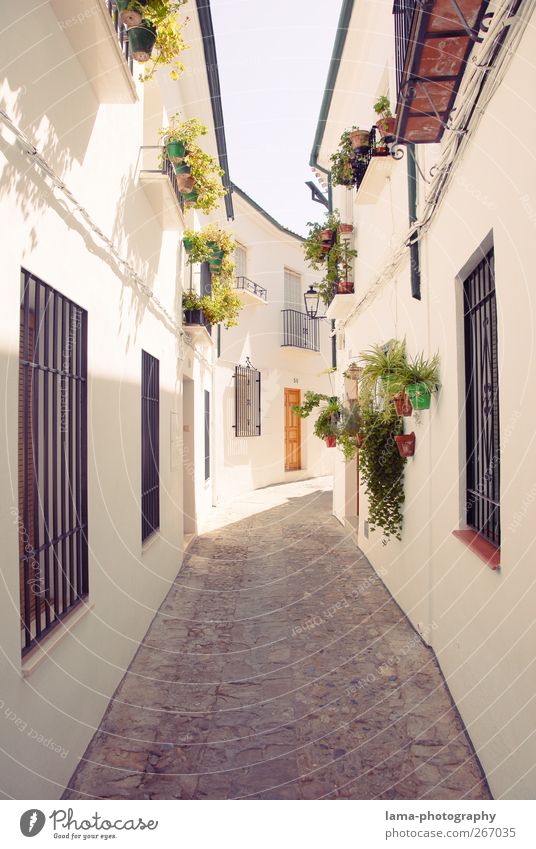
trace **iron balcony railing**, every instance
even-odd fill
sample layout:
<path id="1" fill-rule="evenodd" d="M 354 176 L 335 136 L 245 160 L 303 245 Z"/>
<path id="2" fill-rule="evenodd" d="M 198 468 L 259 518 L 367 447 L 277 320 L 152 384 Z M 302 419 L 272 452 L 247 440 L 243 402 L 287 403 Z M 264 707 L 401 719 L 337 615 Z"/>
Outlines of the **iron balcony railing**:
<path id="1" fill-rule="evenodd" d="M 362 183 L 368 168 L 372 159 L 376 157 L 390 155 L 389 148 L 385 145 L 378 144 L 378 136 L 377 129 L 374 125 L 370 131 L 368 141 L 368 147 L 361 152 L 357 151 L 352 162 L 352 167 L 356 189 L 358 191 Z"/>
<path id="2" fill-rule="evenodd" d="M 175 171 L 173 165 L 165 155 L 164 147 L 160 145 L 146 145 L 141 147 L 141 164 L 140 173 L 144 174 L 167 175 L 178 204 L 182 212 L 184 212 L 184 198 L 179 188 Z"/>
<path id="3" fill-rule="evenodd" d="M 130 51 L 127 28 L 120 22 L 119 13 L 115 0 L 107 0 L 108 9 L 117 35 L 118 41 L 122 51 L 131 73 L 133 75 L 133 60 Z"/>
<path id="4" fill-rule="evenodd" d="M 282 310 L 283 320 L 283 338 L 282 347 L 294 347 L 317 352 L 320 350 L 319 341 L 319 323 L 318 319 L 312 318 L 305 313 L 292 309 Z"/>
<path id="5" fill-rule="evenodd" d="M 395 0 L 393 9 L 395 33 L 395 72 L 397 101 L 399 99 L 406 59 L 410 42 L 410 37 L 415 14 L 419 10 L 424 9 L 430 4 L 423 0 Z"/>
<path id="6" fill-rule="evenodd" d="M 208 321 L 202 309 L 184 309 L 183 313 L 184 321 L 184 326 L 187 327 L 197 326 L 205 328 L 209 335 L 212 335 L 212 326 Z"/>
<path id="7" fill-rule="evenodd" d="M 267 290 L 245 276 L 238 276 L 236 279 L 236 288 L 239 289 L 250 292 L 267 302 Z"/>

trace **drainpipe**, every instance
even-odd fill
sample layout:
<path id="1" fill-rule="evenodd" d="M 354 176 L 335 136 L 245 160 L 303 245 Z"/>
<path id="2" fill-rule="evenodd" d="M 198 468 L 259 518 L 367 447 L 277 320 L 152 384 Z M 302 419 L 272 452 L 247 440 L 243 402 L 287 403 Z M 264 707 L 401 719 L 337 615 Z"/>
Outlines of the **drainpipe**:
<path id="1" fill-rule="evenodd" d="M 411 227 L 417 220 L 417 177 L 415 144 L 407 144 L 407 166 L 409 221 Z M 421 278 L 420 255 L 420 246 L 417 232 L 411 236 L 410 247 L 411 291 L 413 299 L 421 300 Z"/>

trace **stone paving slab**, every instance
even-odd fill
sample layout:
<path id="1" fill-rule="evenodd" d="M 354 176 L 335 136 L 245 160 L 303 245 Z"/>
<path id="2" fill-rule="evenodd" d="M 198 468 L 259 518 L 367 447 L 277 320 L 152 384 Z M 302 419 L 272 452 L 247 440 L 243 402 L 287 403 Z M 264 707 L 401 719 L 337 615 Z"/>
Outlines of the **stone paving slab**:
<path id="1" fill-rule="evenodd" d="M 213 511 L 204 534 L 190 546 L 182 568 L 154 620 L 63 798 L 252 799 L 487 799 L 491 795 L 432 653 L 419 639 L 367 561 L 331 514 L 330 480 L 319 479 L 264 489 Z"/>

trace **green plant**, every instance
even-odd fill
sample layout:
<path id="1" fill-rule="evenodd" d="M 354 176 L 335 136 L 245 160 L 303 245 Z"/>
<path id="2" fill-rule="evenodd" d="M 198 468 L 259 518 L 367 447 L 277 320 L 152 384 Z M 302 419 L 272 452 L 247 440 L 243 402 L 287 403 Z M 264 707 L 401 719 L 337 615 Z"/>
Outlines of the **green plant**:
<path id="1" fill-rule="evenodd" d="M 320 236 L 324 230 L 332 230 L 335 236 L 340 224 L 339 212 L 335 211 L 328 214 L 324 222 L 308 222 L 309 233 L 303 244 L 305 260 L 311 269 L 318 270 L 323 266 L 326 261 L 326 256 L 325 243 Z"/>
<path id="2" fill-rule="evenodd" d="M 202 308 L 209 323 L 214 324 L 222 323 L 226 329 L 236 325 L 238 322 L 238 316 L 243 306 L 239 296 L 228 280 L 218 275 L 212 275 L 212 291 L 211 295 L 203 296 L 201 300 Z"/>
<path id="3" fill-rule="evenodd" d="M 322 393 L 317 393 L 308 389 L 304 394 L 304 401 L 302 405 L 293 405 L 292 410 L 301 418 L 307 418 L 315 408 L 319 406 L 323 402 L 329 402 L 329 403 L 337 401 L 336 396 L 328 396 Z"/>
<path id="4" fill-rule="evenodd" d="M 329 305 L 333 297 L 337 282 L 341 279 L 348 279 L 352 259 L 357 256 L 357 251 L 350 248 L 347 239 L 341 239 L 340 230 L 340 216 L 337 210 L 327 216 L 325 222 L 308 222 L 309 232 L 303 246 L 306 262 L 312 270 L 318 270 L 325 267 L 325 277 L 318 286 L 319 295 L 324 304 Z M 332 243 L 326 250 L 326 243 L 322 238 L 322 231 L 330 229 L 333 233 Z"/>
<path id="5" fill-rule="evenodd" d="M 183 310 L 197 310 L 202 309 L 202 299 L 200 295 L 191 290 L 184 293 L 182 299 L 182 306 Z"/>
<path id="6" fill-rule="evenodd" d="M 383 412 L 368 407 L 362 410 L 363 441 L 360 453 L 360 473 L 364 483 L 369 501 L 369 521 L 371 530 L 383 529 L 383 543 L 386 544 L 391 536 L 401 539 L 403 518 L 402 507 L 404 500 L 404 472 L 405 458 L 401 457 L 394 437 L 402 433 L 402 424 L 395 411 L 393 405 L 388 405 Z"/>
<path id="7" fill-rule="evenodd" d="M 170 142 L 181 141 L 186 149 L 184 162 L 188 167 L 191 175 L 194 179 L 196 198 L 186 202 L 187 207 L 194 207 L 207 213 L 217 207 L 219 200 L 225 196 L 226 191 L 221 182 L 221 177 L 224 173 L 214 158 L 202 150 L 196 140 L 201 136 L 207 134 L 207 129 L 198 119 L 194 118 L 183 121 L 179 121 L 179 113 L 175 113 L 171 118 L 168 126 L 158 129 L 159 136 L 164 146 L 161 156 L 163 160 L 168 155 L 165 146 Z"/>
<path id="8" fill-rule="evenodd" d="M 382 95 L 377 100 L 373 107 L 376 114 L 381 117 L 386 118 L 392 117 L 392 113 L 389 99 L 386 95 Z"/>
<path id="9" fill-rule="evenodd" d="M 425 389 L 429 392 L 434 392 L 439 382 L 439 367 L 440 361 L 438 353 L 434 354 L 430 359 L 426 359 L 422 353 L 420 353 L 406 363 L 403 369 L 402 375 L 405 386 L 419 383 L 424 385 Z"/>
<path id="10" fill-rule="evenodd" d="M 179 9 L 187 0 L 148 0 L 147 6 L 142 8 L 143 16 L 142 25 L 155 26 L 157 31 L 154 56 L 151 57 L 140 77 L 141 82 L 146 82 L 152 79 L 159 67 L 169 66 L 171 78 L 176 81 L 185 69 L 177 56 L 189 46 L 183 40 L 181 24 L 178 15 Z"/>
<path id="11" fill-rule="evenodd" d="M 314 435 L 321 439 L 332 436 L 337 436 L 338 432 L 338 424 L 340 413 L 340 406 L 337 397 L 329 399 L 325 408 L 321 410 L 315 422 L 313 429 Z"/>
<path id="12" fill-rule="evenodd" d="M 351 186 L 354 182 L 354 174 L 352 164 L 356 158 L 356 154 L 351 142 L 350 135 L 350 129 L 342 133 L 337 151 L 330 156 L 332 182 L 334 186 L 338 185 Z"/>
<path id="13" fill-rule="evenodd" d="M 343 452 L 346 463 L 354 458 L 362 441 L 363 435 L 363 427 L 361 411 L 357 402 L 353 402 L 349 407 L 342 406 L 337 437 L 337 445 Z"/>
<path id="14" fill-rule="evenodd" d="M 183 240 L 189 244 L 188 253 L 188 263 L 192 264 L 206 262 L 210 261 L 213 255 L 215 247 L 224 252 L 224 259 L 232 254 L 235 248 L 235 240 L 229 233 L 211 224 L 198 231 L 191 229 L 185 229 L 183 236 Z M 227 276 L 232 276 L 234 269 L 234 264 L 231 260 L 231 267 L 226 264 L 225 268 L 227 272 Z M 224 267 L 224 261 L 222 261 L 222 270 Z"/>
<path id="15" fill-rule="evenodd" d="M 360 384 L 363 400 L 367 401 L 373 397 L 379 383 L 382 394 L 388 396 L 387 401 L 393 395 L 403 390 L 405 384 L 407 364 L 406 355 L 406 342 L 394 339 L 384 346 L 376 344 L 360 354 L 360 360 L 363 368 L 361 373 Z"/>

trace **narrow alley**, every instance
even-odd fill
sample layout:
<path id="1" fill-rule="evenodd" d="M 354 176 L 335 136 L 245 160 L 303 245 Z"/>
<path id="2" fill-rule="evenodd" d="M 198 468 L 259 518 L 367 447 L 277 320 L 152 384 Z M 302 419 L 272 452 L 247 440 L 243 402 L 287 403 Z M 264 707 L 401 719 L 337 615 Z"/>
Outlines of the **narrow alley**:
<path id="1" fill-rule="evenodd" d="M 183 565 L 115 695 L 63 798 L 166 799 L 324 799 L 487 799 L 490 793 L 431 651 L 424 646 L 367 561 L 331 514 L 331 481 L 328 477 L 258 490 L 245 499 L 213 510 L 207 530 L 192 543 Z"/>

